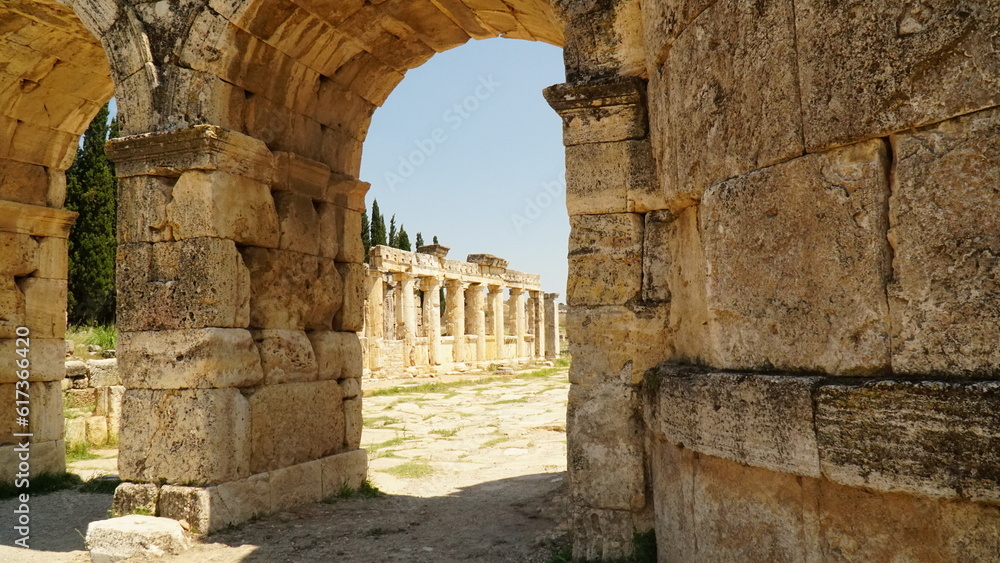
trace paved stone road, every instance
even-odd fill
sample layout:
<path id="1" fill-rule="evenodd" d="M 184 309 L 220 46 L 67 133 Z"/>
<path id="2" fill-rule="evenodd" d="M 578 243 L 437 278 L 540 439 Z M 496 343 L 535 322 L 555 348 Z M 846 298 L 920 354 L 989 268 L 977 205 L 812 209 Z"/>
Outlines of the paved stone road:
<path id="1" fill-rule="evenodd" d="M 386 561 L 454 561 L 513 562 L 548 561 L 553 547 L 565 541 L 565 413 L 568 384 L 565 367 L 541 377 L 515 378 L 484 384 L 447 383 L 429 391 L 414 379 L 402 383 L 410 388 L 398 393 L 364 398 L 365 430 L 363 445 L 370 453 L 370 480 L 389 496 L 376 499 L 338 499 L 278 514 L 216 535 L 179 557 L 157 560 L 188 563 L 219 562 L 336 561 L 366 563 Z M 82 550 L 82 539 L 73 529 L 84 532 L 88 520 L 101 517 L 110 505 L 110 496 L 63 492 L 34 500 L 39 520 L 37 548 L 49 551 L 30 554 L 0 546 L 0 561 L 79 562 L 90 560 Z M 9 503 L 0 503 L 0 514 L 10 514 Z M 83 465 L 108 465 L 105 460 Z"/>

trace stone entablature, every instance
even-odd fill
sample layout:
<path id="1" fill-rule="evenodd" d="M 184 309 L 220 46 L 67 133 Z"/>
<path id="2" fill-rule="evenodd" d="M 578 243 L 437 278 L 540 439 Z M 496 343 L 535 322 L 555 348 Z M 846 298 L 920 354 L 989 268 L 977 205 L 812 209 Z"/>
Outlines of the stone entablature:
<path id="1" fill-rule="evenodd" d="M 453 370 L 499 362 L 522 362 L 558 356 L 558 309 L 554 306 L 556 295 L 541 292 L 540 276 L 506 269 L 507 261 L 490 255 L 469 255 L 469 262 L 445 259 L 446 247 L 421 247 L 435 252 L 410 252 L 384 246 L 376 246 L 370 250 L 366 292 L 365 325 L 362 342 L 365 352 L 365 374 L 373 376 Z M 502 301 L 505 290 L 509 295 L 507 302 Z M 445 310 L 441 311 L 443 295 Z"/>

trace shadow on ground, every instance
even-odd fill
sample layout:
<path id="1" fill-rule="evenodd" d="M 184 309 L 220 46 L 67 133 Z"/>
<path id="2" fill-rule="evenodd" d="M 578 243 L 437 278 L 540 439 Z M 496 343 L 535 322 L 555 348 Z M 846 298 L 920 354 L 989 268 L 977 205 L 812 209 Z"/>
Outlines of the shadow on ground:
<path id="1" fill-rule="evenodd" d="M 565 473 L 541 473 L 481 483 L 446 496 L 426 498 L 391 494 L 380 498 L 338 499 L 307 505 L 257 520 L 206 538 L 188 553 L 156 561 L 203 563 L 242 562 L 251 563 L 340 561 L 364 563 L 396 561 L 419 562 L 466 561 L 530 563 L 550 561 L 552 552 L 565 543 Z M 64 491 L 32 499 L 31 554 L 11 546 L 15 537 L 11 525 L 15 504 L 11 501 L 0 502 L 2 517 L 0 560 L 62 562 L 90 560 L 78 551 L 83 549 L 87 523 L 106 518 L 113 498 L 109 495 Z"/>

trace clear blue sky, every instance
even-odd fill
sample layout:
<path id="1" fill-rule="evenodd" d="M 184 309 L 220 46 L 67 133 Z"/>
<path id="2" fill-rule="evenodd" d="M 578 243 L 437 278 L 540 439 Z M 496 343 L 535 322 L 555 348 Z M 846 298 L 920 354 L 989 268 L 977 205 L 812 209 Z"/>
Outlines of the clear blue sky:
<path id="1" fill-rule="evenodd" d="M 451 251 L 448 257 L 463 260 L 470 253 L 491 253 L 509 260 L 512 269 L 541 274 L 544 290 L 565 296 L 569 226 L 565 205 L 564 164 L 560 119 L 544 100 L 541 89 L 565 81 L 561 49 L 541 43 L 507 39 L 476 41 L 438 55 L 410 73 L 375 114 L 364 148 L 360 178 L 373 184 L 367 199 L 369 210 L 374 197 L 385 215 L 396 214 L 397 224 L 404 224 L 412 242 L 421 231 L 428 245 L 435 234 Z"/>

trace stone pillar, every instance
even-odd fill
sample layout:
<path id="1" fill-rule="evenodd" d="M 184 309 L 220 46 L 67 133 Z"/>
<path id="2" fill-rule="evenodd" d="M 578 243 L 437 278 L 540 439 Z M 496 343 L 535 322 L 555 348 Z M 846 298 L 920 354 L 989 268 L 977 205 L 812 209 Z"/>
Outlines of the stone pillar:
<path id="1" fill-rule="evenodd" d="M 567 415 L 567 433 L 574 541 L 573 558 L 588 559 L 627 557 L 632 549 L 633 534 L 652 528 L 652 501 L 648 497 L 644 436 L 639 386 L 646 369 L 666 360 L 669 354 L 668 303 L 647 308 L 641 301 L 645 213 L 667 208 L 665 190 L 659 182 L 652 151 L 646 102 L 646 82 L 639 78 L 623 77 L 559 85 L 546 89 L 545 97 L 563 119 L 567 163 L 566 198 L 571 225 L 567 303 L 570 307 L 568 323 L 571 350 L 578 350 L 570 370 L 571 387 Z M 632 332 L 613 333 L 632 326 Z M 623 365 L 632 371 L 623 375 Z"/>
<path id="2" fill-rule="evenodd" d="M 504 345 L 505 329 L 503 294 L 505 287 L 502 285 L 488 285 L 488 306 L 492 330 L 496 342 L 494 359 L 505 359 L 505 349 Z"/>
<path id="3" fill-rule="evenodd" d="M 77 213 L 44 206 L 0 200 L 0 398 L 3 402 L 0 411 L 4 417 L 0 422 L 0 481 L 14 483 L 19 472 L 19 443 L 29 441 L 30 476 L 45 472 L 60 473 L 65 471 L 65 445 L 63 441 L 63 414 L 61 381 L 64 376 L 67 287 L 67 238 Z M 25 417 L 15 416 L 15 400 L 27 398 L 16 396 L 18 390 L 30 392 L 30 410 Z M 17 179 L 2 178 L 3 165 L 0 161 L 0 182 L 6 181 L 6 197 L 19 197 Z M 39 197 L 45 203 L 45 186 L 30 185 L 31 176 L 19 179 L 26 184 L 23 189 L 37 189 L 40 193 L 25 194 Z M 49 174 L 63 174 L 50 169 Z"/>
<path id="4" fill-rule="evenodd" d="M 545 339 L 544 307 L 543 294 L 541 291 L 530 291 L 531 298 L 533 327 L 534 339 L 534 357 L 540 359 L 545 357 L 545 348 L 546 344 Z"/>
<path id="5" fill-rule="evenodd" d="M 157 514 L 190 522 L 195 533 L 206 533 L 250 518 L 253 514 L 281 510 L 293 503 L 320 500 L 325 489 L 364 480 L 366 456 L 360 447 L 362 350 L 358 335 L 364 324 L 365 270 L 360 236 L 361 202 L 329 187 L 323 174 L 296 174 L 260 140 L 211 125 L 111 140 L 107 149 L 119 175 L 118 254 L 118 359 L 125 388 L 121 419 L 119 473 L 125 482 L 116 493 L 116 507 L 150 494 L 158 499 Z M 233 496 L 267 499 L 264 504 L 232 502 Z"/>
<path id="6" fill-rule="evenodd" d="M 465 317 L 466 325 L 465 330 L 466 334 L 476 334 L 476 360 L 482 362 L 487 359 L 486 324 L 486 319 L 484 301 L 484 291 L 481 283 L 472 283 L 466 290 L 466 310 Z"/>
<path id="7" fill-rule="evenodd" d="M 404 363 L 406 367 L 415 366 L 414 349 L 416 337 L 416 320 L 415 289 L 416 279 L 413 275 L 406 273 L 395 273 L 397 292 L 397 336 L 404 341 Z"/>
<path id="8" fill-rule="evenodd" d="M 466 359 L 466 318 L 465 292 L 468 284 L 459 280 L 447 280 L 447 289 L 446 317 L 450 333 L 453 339 L 453 361 L 463 363 Z"/>
<path id="9" fill-rule="evenodd" d="M 544 356 L 547 360 L 557 358 L 560 354 L 559 315 L 558 304 L 555 302 L 559 295 L 558 293 L 544 293 L 544 337 L 545 341 Z"/>
<path id="10" fill-rule="evenodd" d="M 431 276 L 421 278 L 421 288 L 424 293 L 424 297 L 422 306 L 423 324 L 428 342 L 428 362 L 430 366 L 440 365 L 442 360 L 440 351 L 441 329 L 440 294 L 441 282 L 439 278 Z"/>
<path id="11" fill-rule="evenodd" d="M 527 349 L 526 334 L 527 330 L 526 309 L 526 292 L 521 288 L 510 288 L 510 305 L 513 309 L 512 313 L 515 336 L 516 336 L 515 353 L 517 358 L 524 358 L 530 355 Z"/>

